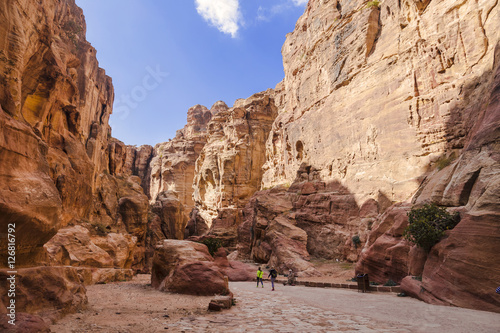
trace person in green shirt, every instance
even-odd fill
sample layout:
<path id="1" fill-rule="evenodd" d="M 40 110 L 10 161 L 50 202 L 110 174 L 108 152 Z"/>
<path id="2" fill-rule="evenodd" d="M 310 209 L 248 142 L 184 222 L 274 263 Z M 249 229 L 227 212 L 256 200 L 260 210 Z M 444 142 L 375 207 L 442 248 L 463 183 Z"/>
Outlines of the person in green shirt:
<path id="1" fill-rule="evenodd" d="M 264 288 L 263 285 L 263 270 L 262 272 L 261 267 L 259 267 L 257 273 L 257 288 L 259 284 L 259 280 L 262 286 L 262 288 Z"/>

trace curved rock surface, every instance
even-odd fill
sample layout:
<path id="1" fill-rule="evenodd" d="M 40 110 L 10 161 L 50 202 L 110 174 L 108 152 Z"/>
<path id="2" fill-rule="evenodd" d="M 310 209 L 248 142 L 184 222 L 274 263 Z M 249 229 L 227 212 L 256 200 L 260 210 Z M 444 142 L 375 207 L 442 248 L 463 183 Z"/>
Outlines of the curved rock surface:
<path id="1" fill-rule="evenodd" d="M 204 244 L 194 242 L 178 240 L 164 240 L 162 244 L 156 247 L 152 266 L 151 285 L 155 288 L 164 291 L 169 291 L 181 293 L 200 295 L 209 295 L 220 294 L 228 292 L 224 277 L 215 263 L 213 257 L 209 254 L 208 249 Z"/>

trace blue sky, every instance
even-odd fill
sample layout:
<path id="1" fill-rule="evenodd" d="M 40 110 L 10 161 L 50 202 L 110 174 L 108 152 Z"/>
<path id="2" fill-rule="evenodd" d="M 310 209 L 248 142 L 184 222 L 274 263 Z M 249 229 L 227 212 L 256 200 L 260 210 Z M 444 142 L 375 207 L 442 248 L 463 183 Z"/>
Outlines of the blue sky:
<path id="1" fill-rule="evenodd" d="M 287 33 L 293 31 L 296 21 L 304 11 L 306 0 L 81 0 L 75 2 L 83 9 L 87 24 L 87 38 L 97 50 L 97 55 L 100 65 L 113 80 L 115 91 L 115 105 L 110 121 L 113 136 L 129 144 L 135 145 L 160 143 L 174 137 L 175 131 L 185 126 L 187 109 L 197 103 L 209 107 L 218 100 L 223 100 L 231 107 L 237 98 L 247 98 L 253 94 L 275 86 L 284 77 L 281 54 L 281 49 Z"/>

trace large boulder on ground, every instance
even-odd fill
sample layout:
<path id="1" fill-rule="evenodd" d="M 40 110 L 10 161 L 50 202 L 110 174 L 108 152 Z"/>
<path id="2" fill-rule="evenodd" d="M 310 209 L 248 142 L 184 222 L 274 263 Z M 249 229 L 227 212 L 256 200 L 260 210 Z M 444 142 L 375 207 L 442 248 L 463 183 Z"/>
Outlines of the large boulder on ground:
<path id="1" fill-rule="evenodd" d="M 210 254 L 207 247 L 203 244 L 194 242 L 179 240 L 164 240 L 161 245 L 156 246 L 153 261 L 151 283 L 154 288 L 163 291 L 168 291 L 187 294 L 202 295 L 209 295 L 220 294 L 228 292 L 223 275 Z"/>
<path id="2" fill-rule="evenodd" d="M 83 308 L 87 302 L 86 289 L 81 280 L 76 268 L 70 267 L 60 267 L 47 266 L 43 267 L 38 267 L 18 269 L 16 276 L 16 288 L 15 295 L 16 313 L 28 313 L 40 316 L 50 320 L 54 320 Z M 9 286 L 6 282 L 0 285 L 0 300 L 4 305 L 10 302 L 8 295 Z M 10 275 L 5 268 L 0 271 L 0 280 L 5 282 Z M 5 307 L 1 307 L 0 312 L 5 312 Z"/>
<path id="3" fill-rule="evenodd" d="M 219 267 L 212 262 L 204 261 L 199 262 L 190 262 L 181 266 L 177 266 L 172 273 L 164 282 L 160 287 L 160 290 L 166 290 L 177 293 L 199 295 L 205 295 L 226 294 L 228 291 L 226 287 L 224 277 L 220 271 Z"/>

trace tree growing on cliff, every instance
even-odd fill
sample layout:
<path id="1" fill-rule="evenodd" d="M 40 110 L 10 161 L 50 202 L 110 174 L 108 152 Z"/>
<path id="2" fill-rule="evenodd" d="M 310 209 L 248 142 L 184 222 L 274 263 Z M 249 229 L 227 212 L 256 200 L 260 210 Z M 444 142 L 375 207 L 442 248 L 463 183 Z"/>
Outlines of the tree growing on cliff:
<path id="1" fill-rule="evenodd" d="M 420 208 L 413 207 L 408 213 L 409 223 L 403 234 L 404 238 L 429 252 L 432 247 L 444 236 L 446 230 L 451 230 L 460 222 L 460 214 L 457 212 L 450 214 L 446 209 L 433 204 L 426 204 Z"/>

